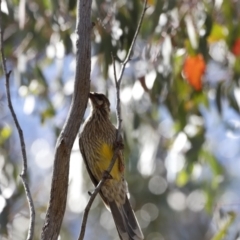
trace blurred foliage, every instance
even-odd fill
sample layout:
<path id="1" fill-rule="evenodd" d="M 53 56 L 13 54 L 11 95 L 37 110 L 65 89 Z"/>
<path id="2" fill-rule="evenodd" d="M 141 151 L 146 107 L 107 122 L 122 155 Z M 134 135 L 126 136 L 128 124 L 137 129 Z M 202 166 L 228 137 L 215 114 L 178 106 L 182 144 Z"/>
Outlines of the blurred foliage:
<path id="1" fill-rule="evenodd" d="M 225 222 L 220 230 L 211 240 L 221 240 L 225 238 L 230 225 L 232 224 L 236 217 L 236 214 L 233 212 L 229 212 L 228 215 L 229 215 L 228 218 Z"/>
<path id="2" fill-rule="evenodd" d="M 228 188 L 231 175 L 228 168 L 227 158 L 221 157 L 210 142 L 208 124 L 212 121 L 211 129 L 219 127 L 219 121 L 225 126 L 225 130 L 237 134 L 238 128 L 230 123 L 230 119 L 224 115 L 226 106 L 239 115 L 240 39 L 240 3 L 234 0 L 212 1 L 183 1 L 149 0 L 146 14 L 130 61 L 123 77 L 122 90 L 123 117 L 125 144 L 125 153 L 127 170 L 126 175 L 131 195 L 131 200 L 146 238 L 150 240 L 163 239 L 171 240 L 180 239 L 228 239 L 226 233 L 237 218 L 233 217 L 218 231 L 211 228 L 211 218 L 216 203 L 223 192 Z M 30 134 L 29 145 L 32 140 L 31 135 L 46 124 L 57 137 L 66 117 L 70 103 L 73 84 L 75 60 L 76 0 L 62 1 L 33 0 L 29 1 L 2 0 L 2 8 L 4 35 L 4 48 L 8 68 L 13 70 L 12 84 L 14 92 L 13 98 L 22 100 L 20 107 L 14 102 L 18 112 L 24 112 L 22 119 L 32 117 L 39 120 L 33 130 L 23 119 L 21 123 Z M 124 1 L 94 0 L 92 6 L 92 20 L 95 24 L 92 33 L 92 90 L 107 92 L 110 99 L 114 103 L 114 90 L 111 51 L 116 57 L 116 63 L 120 65 L 129 49 L 142 9 L 142 1 L 138 0 Z M 27 221 L 27 207 L 19 178 L 21 154 L 17 136 L 7 106 L 4 88 L 0 89 L 0 167 L 1 171 L 0 192 L 0 237 L 24 239 L 27 226 L 19 230 L 19 221 Z M 48 193 L 43 194 L 46 190 L 34 176 L 37 167 L 33 163 L 35 158 L 33 153 L 28 153 L 32 167 L 31 177 L 34 197 L 37 203 L 36 240 L 41 227 L 47 203 Z M 106 214 L 101 203 L 97 203 L 92 213 L 95 217 L 90 220 L 99 223 L 102 227 L 92 227 L 87 239 L 92 239 L 96 234 L 106 240 L 107 231 L 110 239 L 114 239 L 111 229 L 103 226 L 102 222 Z M 65 239 L 76 238 L 79 227 L 76 223 L 70 226 L 69 222 L 78 222 L 81 218 L 75 213 L 68 213 L 74 215 L 64 222 L 62 233 Z M 216 118 L 211 120 L 205 116 L 206 111 L 213 112 L 217 110 Z M 91 187 L 89 181 L 86 185 L 86 193 Z M 194 203 L 203 206 L 197 208 Z M 239 153 L 232 157 L 239 158 Z M 221 139 L 216 139 L 219 144 Z"/>

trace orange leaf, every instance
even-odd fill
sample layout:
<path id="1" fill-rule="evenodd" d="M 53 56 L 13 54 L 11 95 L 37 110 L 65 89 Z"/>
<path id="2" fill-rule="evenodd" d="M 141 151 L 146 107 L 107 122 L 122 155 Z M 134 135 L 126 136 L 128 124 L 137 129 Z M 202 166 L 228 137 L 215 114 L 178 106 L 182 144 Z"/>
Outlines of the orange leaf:
<path id="1" fill-rule="evenodd" d="M 231 50 L 232 50 L 233 54 L 236 56 L 240 56 L 240 38 L 237 38 L 234 43 Z"/>
<path id="2" fill-rule="evenodd" d="M 152 0 L 148 0 L 148 4 L 150 5 L 154 5 L 154 2 L 156 1 Z"/>
<path id="3" fill-rule="evenodd" d="M 156 0 L 147 0 L 147 4 L 150 5 L 154 5 L 155 1 Z M 144 2 L 144 0 L 141 1 Z"/>
<path id="4" fill-rule="evenodd" d="M 199 54 L 195 56 L 187 56 L 187 58 L 185 60 L 183 68 L 183 72 L 185 76 L 186 79 L 189 83 L 196 91 L 200 91 L 202 88 L 202 77 L 205 71 L 206 65 L 206 64 L 202 55 L 200 54 Z"/>

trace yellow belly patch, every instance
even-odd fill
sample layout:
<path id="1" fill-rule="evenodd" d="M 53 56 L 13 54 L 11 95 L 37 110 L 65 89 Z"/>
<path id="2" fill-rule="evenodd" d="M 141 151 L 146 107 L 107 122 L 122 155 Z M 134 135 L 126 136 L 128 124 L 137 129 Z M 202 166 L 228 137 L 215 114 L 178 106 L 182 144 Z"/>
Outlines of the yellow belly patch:
<path id="1" fill-rule="evenodd" d="M 100 153 L 101 158 L 99 162 L 98 160 L 98 166 L 101 172 L 104 172 L 109 166 L 112 159 L 113 154 L 113 150 L 112 147 L 105 143 L 103 143 L 99 153 Z M 119 160 L 117 159 L 110 173 L 113 178 L 119 181 L 121 177 L 121 174 L 119 170 L 119 166 L 118 162 Z"/>

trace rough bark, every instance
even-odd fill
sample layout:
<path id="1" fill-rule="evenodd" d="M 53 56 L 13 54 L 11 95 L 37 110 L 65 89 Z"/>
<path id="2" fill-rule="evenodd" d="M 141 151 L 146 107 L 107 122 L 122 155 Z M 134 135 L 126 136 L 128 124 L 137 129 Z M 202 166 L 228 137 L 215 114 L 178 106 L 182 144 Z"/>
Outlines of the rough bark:
<path id="1" fill-rule="evenodd" d="M 69 166 L 70 155 L 73 144 L 82 122 L 88 99 L 90 87 L 91 54 L 90 35 L 92 26 L 91 19 L 91 0 L 79 0 L 78 7 L 78 14 L 77 33 L 78 37 L 77 46 L 76 72 L 75 77 L 74 91 L 70 110 L 66 121 L 58 139 L 56 146 L 54 160 L 53 172 L 50 197 L 49 205 L 48 207 L 44 226 L 42 230 L 41 238 L 42 240 L 57 239 L 59 235 L 60 230 L 65 211 L 68 188 Z"/>

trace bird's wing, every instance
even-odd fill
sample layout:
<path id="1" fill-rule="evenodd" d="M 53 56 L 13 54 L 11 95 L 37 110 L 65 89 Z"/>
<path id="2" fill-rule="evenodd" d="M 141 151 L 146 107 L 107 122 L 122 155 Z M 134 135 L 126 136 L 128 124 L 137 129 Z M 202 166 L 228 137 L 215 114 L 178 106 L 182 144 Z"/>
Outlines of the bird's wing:
<path id="1" fill-rule="evenodd" d="M 84 149 L 84 145 L 83 145 L 81 140 L 79 137 L 79 145 L 81 154 L 87 169 L 89 175 L 91 180 L 96 188 L 96 186 L 97 186 L 99 182 L 97 180 L 92 173 L 88 164 L 88 163 Z M 101 197 L 102 198 L 104 203 L 105 203 L 106 207 L 108 207 L 108 202 L 107 200 L 103 195 L 101 191 L 99 193 Z"/>
<path id="2" fill-rule="evenodd" d="M 89 167 L 88 163 L 84 149 L 84 145 L 83 145 L 81 140 L 79 137 L 79 145 L 81 154 L 87 169 L 89 175 L 94 185 L 97 186 L 98 182 L 97 180 L 93 175 Z"/>

